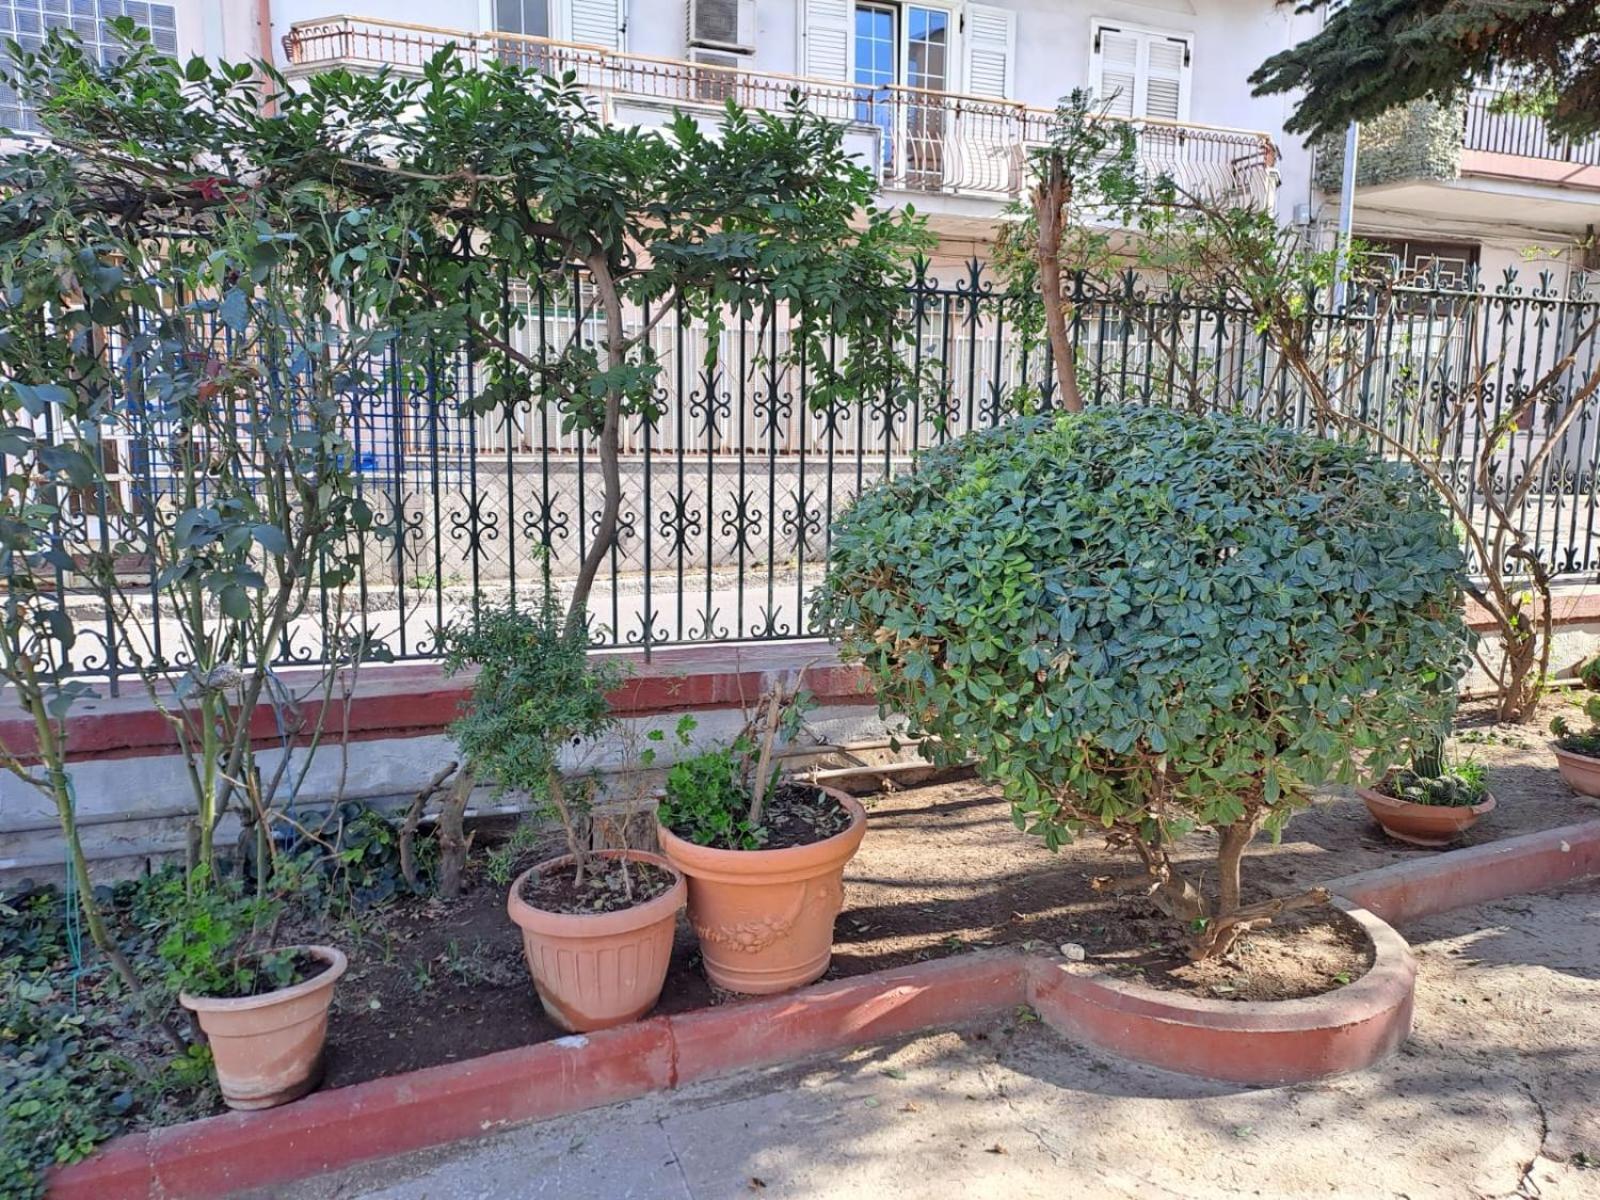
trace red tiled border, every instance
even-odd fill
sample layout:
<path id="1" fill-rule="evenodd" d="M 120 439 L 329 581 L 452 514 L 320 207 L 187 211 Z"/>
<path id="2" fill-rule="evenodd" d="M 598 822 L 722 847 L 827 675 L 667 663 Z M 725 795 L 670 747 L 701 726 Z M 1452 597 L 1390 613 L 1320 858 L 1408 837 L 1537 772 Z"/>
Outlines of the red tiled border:
<path id="1" fill-rule="evenodd" d="M 1382 918 L 1401 921 L 1600 874 L 1600 820 L 1415 860 L 1330 882 L 1345 910 L 1366 927 L 1376 946 L 1376 964 L 1364 978 L 1323 997 L 1275 1003 L 1241 1003 L 1180 996 L 1066 966 L 1056 959 L 1004 951 L 977 953 L 818 985 L 790 994 L 647 1020 L 580 1038 L 562 1039 L 313 1095 L 277 1110 L 235 1113 L 116 1139 L 87 1160 L 54 1173 L 48 1194 L 60 1200 L 214 1200 L 233 1191 L 271 1186 L 361 1162 L 479 1135 L 500 1125 L 553 1117 L 753 1067 L 1003 1014 L 1030 1002 L 1046 1022 L 1069 1038 L 1158 1067 L 1251 1086 L 1304 1081 L 1368 1066 L 1395 1049 L 1409 1031 L 1415 966 L 1406 943 Z"/>
<path id="2" fill-rule="evenodd" d="M 1363 1068 L 1387 1056 L 1403 1042 L 1410 1030 L 1416 964 L 1406 943 L 1391 927 L 1354 905 L 1336 898 L 1336 903 L 1367 930 L 1375 949 L 1374 965 L 1363 977 L 1331 993 L 1302 1000 L 1266 1002 L 1237 1002 L 1166 992 L 1046 958 L 1029 959 L 1028 999 L 1044 1020 L 1068 1039 L 1151 1066 L 1206 1078 L 1254 1086 L 1270 1086 L 1308 1081 Z"/>
<path id="3" fill-rule="evenodd" d="M 1521 893 L 1553 887 L 1600 873 L 1600 819 L 1504 839 L 1436 855 L 1422 856 L 1327 882 L 1330 890 L 1355 902 L 1384 920 L 1399 925 L 1431 915 Z"/>
<path id="4" fill-rule="evenodd" d="M 754 702 L 777 672 L 804 671 L 804 682 L 821 704 L 876 704 L 875 694 L 860 668 L 841 665 L 831 644 L 811 641 L 755 646 L 718 645 L 657 650 L 647 663 L 641 651 L 609 655 L 627 663 L 630 675 L 609 699 L 618 716 L 641 717 L 679 711 L 724 709 Z M 437 734 L 454 719 L 470 688 L 471 674 L 447 677 L 436 663 L 363 666 L 358 691 L 347 707 L 335 698 L 322 737 L 337 739 L 348 722 L 350 741 Z M 173 727 L 131 680 L 124 682 L 125 695 L 79 701 L 70 720 L 70 757 L 74 760 L 119 758 L 180 752 Z M 9 715 L 0 720 L 0 742 L 26 757 L 35 744 L 32 720 Z M 273 708 L 263 703 L 252 717 L 258 749 L 283 743 Z M 317 672 L 299 668 L 279 672 L 291 693 L 312 685 Z M 300 726 L 309 732 L 292 740 L 303 744 L 314 727 L 320 700 L 307 701 Z M 15 713 L 18 706 L 0 704 L 0 710 Z"/>
<path id="5" fill-rule="evenodd" d="M 47 1194 L 55 1200 L 215 1200 L 234 1191 L 269 1187 L 358 1163 L 483 1134 L 501 1125 L 548 1118 L 641 1096 L 720 1074 L 1004 1014 L 1024 1002 L 1024 957 L 995 950 L 813 986 L 788 995 L 734 1003 L 687 1014 L 657 1017 L 588 1035 L 552 1041 L 312 1095 L 280 1109 L 225 1115 L 116 1139 L 87 1160 L 54 1173 Z"/>

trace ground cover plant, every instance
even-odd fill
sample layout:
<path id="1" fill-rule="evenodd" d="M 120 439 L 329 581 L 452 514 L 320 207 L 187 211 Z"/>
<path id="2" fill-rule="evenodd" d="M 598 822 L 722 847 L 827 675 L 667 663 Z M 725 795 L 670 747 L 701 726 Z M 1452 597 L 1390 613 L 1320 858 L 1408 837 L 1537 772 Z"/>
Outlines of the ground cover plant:
<path id="1" fill-rule="evenodd" d="M 1466 658 L 1459 548 L 1446 511 L 1419 474 L 1346 445 L 1230 417 L 1203 417 L 1166 409 L 1104 408 L 1017 421 L 928 454 L 915 473 L 874 487 L 836 524 L 829 576 L 818 596 L 817 618 L 873 676 L 884 709 L 903 713 L 935 759 L 969 757 L 1013 802 L 1017 824 L 1055 846 L 1095 827 L 1137 856 L 1146 873 L 1133 884 L 1192 932 L 1195 956 L 1224 954 L 1242 932 L 1285 909 L 1323 898 L 1316 891 L 1248 906 L 1241 901 L 1241 856 L 1258 830 L 1278 831 L 1317 783 L 1354 780 L 1359 758 L 1378 772 L 1445 728 Z M 1211 870 L 1185 873 L 1171 859 L 1173 845 L 1200 826 L 1219 839 Z"/>

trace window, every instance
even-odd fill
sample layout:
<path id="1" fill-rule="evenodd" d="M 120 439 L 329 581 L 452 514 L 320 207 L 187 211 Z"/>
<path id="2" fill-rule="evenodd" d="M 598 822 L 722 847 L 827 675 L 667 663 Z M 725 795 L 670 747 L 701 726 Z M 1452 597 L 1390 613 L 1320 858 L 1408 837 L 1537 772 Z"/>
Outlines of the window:
<path id="1" fill-rule="evenodd" d="M 857 119 L 883 129 L 884 161 L 896 177 L 913 184 L 937 183 L 942 173 L 945 120 L 944 104 L 936 99 L 913 94 L 899 97 L 889 89 L 894 86 L 944 93 L 951 85 L 952 11 L 938 6 L 860 2 L 855 5 L 855 55 L 853 81 L 857 86 Z"/>
<path id="2" fill-rule="evenodd" d="M 1362 238 L 1368 245 L 1369 271 L 1374 275 L 1386 277 L 1403 286 L 1437 287 L 1441 290 L 1457 290 L 1467 287 L 1480 257 L 1477 244 L 1385 238 Z"/>
<path id="3" fill-rule="evenodd" d="M 495 0 L 494 11 L 494 32 L 533 37 L 550 37 L 549 0 Z M 497 40 L 496 52 L 500 58 L 520 66 L 541 70 L 546 69 L 547 55 L 544 48 L 513 40 Z"/>
<path id="4" fill-rule="evenodd" d="M 1096 22 L 1093 30 L 1091 76 L 1098 101 L 1106 104 L 1110 114 L 1132 119 L 1151 118 L 1178 121 L 1188 120 L 1191 43 L 1187 36 Z"/>
<path id="5" fill-rule="evenodd" d="M 528 36 L 550 37 L 548 0 L 495 0 L 495 31 Z"/>
<path id="6" fill-rule="evenodd" d="M 14 39 L 23 50 L 37 50 L 50 29 L 68 30 L 76 34 L 87 52 L 105 64 L 119 55 L 121 48 L 109 24 L 123 15 L 150 33 L 154 46 L 164 53 L 177 54 L 175 6 L 136 0 L 0 0 L 0 44 Z M 39 127 L 36 117 L 11 88 L 0 83 L 0 126 L 19 131 L 37 131 Z"/>

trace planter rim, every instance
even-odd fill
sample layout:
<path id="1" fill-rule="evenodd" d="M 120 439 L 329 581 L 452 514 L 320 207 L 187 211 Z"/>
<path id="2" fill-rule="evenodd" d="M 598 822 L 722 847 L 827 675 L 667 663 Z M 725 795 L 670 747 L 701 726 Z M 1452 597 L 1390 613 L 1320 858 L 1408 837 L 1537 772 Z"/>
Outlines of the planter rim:
<path id="1" fill-rule="evenodd" d="M 558 913 L 542 909 L 524 900 L 521 895 L 522 886 L 530 877 L 572 863 L 572 855 L 568 854 L 545 860 L 519 874 L 511 883 L 507 898 L 507 914 L 521 928 L 536 928 L 545 936 L 586 938 L 625 932 L 655 923 L 673 915 L 687 903 L 687 886 L 683 874 L 663 855 L 635 849 L 609 849 L 592 852 L 594 858 L 609 859 L 622 858 L 663 868 L 671 872 L 675 882 L 666 892 L 643 903 L 605 913 Z"/>
<path id="2" fill-rule="evenodd" d="M 822 840 L 797 846 L 759 850 L 736 850 L 700 845 L 674 833 L 657 818 L 657 832 L 663 851 L 692 873 L 698 873 L 697 868 L 707 873 L 737 877 L 760 876 L 765 880 L 792 873 L 798 878 L 807 877 L 839 860 L 851 857 L 864 836 L 867 819 L 865 809 L 855 797 L 822 784 L 814 784 L 817 788 L 833 797 L 851 816 L 850 824 L 843 830 Z"/>
<path id="3" fill-rule="evenodd" d="M 321 972 L 297 984 L 247 997 L 216 997 L 180 991 L 179 1000 L 182 1006 L 194 1011 L 237 1012 L 273 1006 L 291 1001 L 332 986 L 341 978 L 348 968 L 348 958 L 336 947 L 312 944 L 286 946 L 280 949 L 307 953 L 327 964 Z"/>
<path id="4" fill-rule="evenodd" d="M 1364 800 L 1397 811 L 1415 810 L 1429 812 L 1449 810 L 1466 811 L 1478 816 L 1486 815 L 1496 807 L 1497 800 L 1493 793 L 1486 791 L 1482 800 L 1478 803 L 1470 806 L 1430 805 L 1418 803 L 1393 797 L 1372 788 L 1361 787 L 1356 789 L 1359 796 Z"/>
<path id="5" fill-rule="evenodd" d="M 1582 754 L 1582 753 L 1565 749 L 1553 740 L 1550 745 L 1554 754 L 1559 758 L 1566 758 L 1573 759 L 1586 764 L 1593 764 L 1596 768 L 1600 768 L 1600 757 Z"/>

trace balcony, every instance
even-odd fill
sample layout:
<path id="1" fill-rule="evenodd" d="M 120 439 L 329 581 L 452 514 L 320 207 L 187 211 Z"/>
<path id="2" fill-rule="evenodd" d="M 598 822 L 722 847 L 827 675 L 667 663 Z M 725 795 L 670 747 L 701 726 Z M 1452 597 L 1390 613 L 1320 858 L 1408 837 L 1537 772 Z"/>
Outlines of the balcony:
<path id="1" fill-rule="evenodd" d="M 853 144 L 872 165 L 885 191 L 1004 201 L 1017 197 L 1023 188 L 1029 149 L 1045 142 L 1053 112 L 1013 101 L 901 87 L 858 88 L 844 83 L 654 57 L 518 35 L 468 32 L 375 19 L 338 16 L 294 23 L 283 40 L 290 78 L 336 67 L 414 71 L 447 45 L 473 65 L 497 57 L 556 74 L 571 72 L 609 119 L 646 124 L 650 114 L 679 109 L 712 113 L 730 99 L 748 108 L 779 110 L 796 90 L 804 95 L 812 111 L 850 126 Z M 1266 134 L 1154 120 L 1136 122 L 1140 160 L 1150 171 L 1167 173 L 1185 190 L 1217 200 L 1271 209 L 1276 185 L 1275 148 Z"/>
<path id="2" fill-rule="evenodd" d="M 1552 137 L 1544 121 L 1535 115 L 1495 110 L 1502 93 L 1485 87 L 1474 92 L 1464 107 L 1461 174 L 1539 181 L 1567 187 L 1600 188 L 1600 137 L 1577 143 Z"/>

